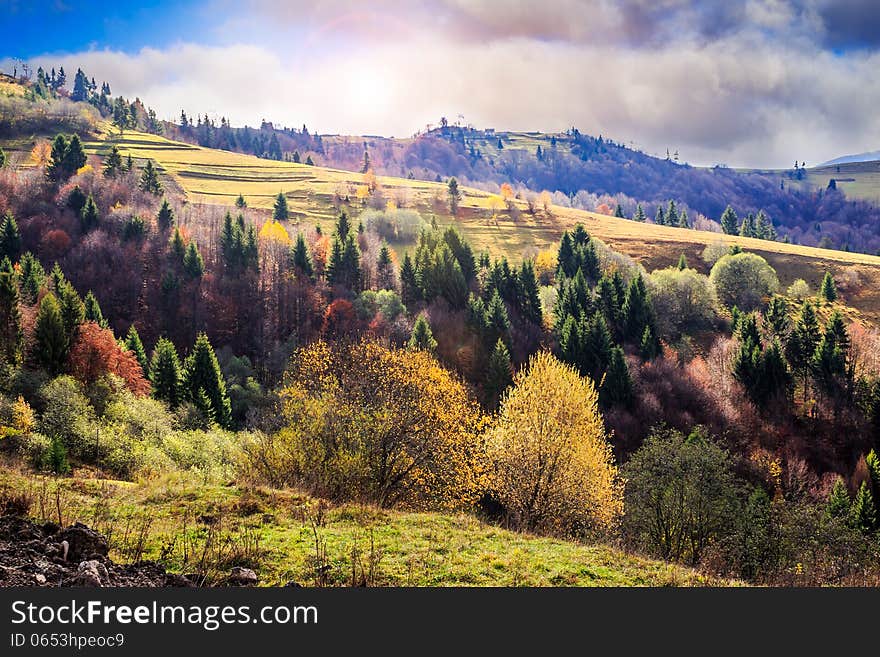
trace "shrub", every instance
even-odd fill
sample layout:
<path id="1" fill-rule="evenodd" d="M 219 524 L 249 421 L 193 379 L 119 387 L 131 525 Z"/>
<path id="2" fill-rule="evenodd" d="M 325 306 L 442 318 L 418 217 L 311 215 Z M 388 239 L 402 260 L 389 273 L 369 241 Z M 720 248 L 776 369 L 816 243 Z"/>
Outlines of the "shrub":
<path id="1" fill-rule="evenodd" d="M 527 369 L 515 376 L 514 385 L 502 399 L 500 412 L 488 433 L 488 446 L 490 458 L 495 467 L 494 492 L 513 523 L 527 530 L 567 535 L 580 536 L 593 530 L 607 530 L 613 527 L 622 512 L 622 499 L 619 479 L 598 406 L 598 397 L 592 383 L 547 352 L 541 352 L 532 358 Z"/>
<path id="2" fill-rule="evenodd" d="M 361 213 L 360 220 L 369 231 L 374 232 L 387 241 L 413 241 L 427 225 L 418 213 L 412 210 L 390 208 L 383 210 L 368 209 Z"/>
<path id="3" fill-rule="evenodd" d="M 44 386 L 40 392 L 44 408 L 37 426 L 39 432 L 53 439 L 57 437 L 61 439 L 65 447 L 74 455 L 83 455 L 94 444 L 95 428 L 94 412 L 77 381 L 70 376 L 64 375 L 54 379 Z"/>
<path id="4" fill-rule="evenodd" d="M 717 307 L 717 297 L 714 287 L 706 276 L 700 274 L 694 269 L 682 269 L 669 268 L 653 272 L 650 276 L 651 296 L 660 336 L 668 340 L 677 340 L 682 334 L 711 327 L 716 317 Z"/>
<path id="5" fill-rule="evenodd" d="M 715 287 L 719 299 L 728 308 L 736 307 L 743 311 L 750 311 L 760 308 L 768 297 L 775 293 L 779 287 L 779 282 L 775 271 L 764 258 L 752 253 L 738 253 L 734 255 L 725 255 L 716 262 L 710 273 L 710 279 Z"/>
<path id="6" fill-rule="evenodd" d="M 802 300 L 810 296 L 811 292 L 808 283 L 803 279 L 797 279 L 787 288 L 787 294 L 788 296 L 798 300 Z"/>

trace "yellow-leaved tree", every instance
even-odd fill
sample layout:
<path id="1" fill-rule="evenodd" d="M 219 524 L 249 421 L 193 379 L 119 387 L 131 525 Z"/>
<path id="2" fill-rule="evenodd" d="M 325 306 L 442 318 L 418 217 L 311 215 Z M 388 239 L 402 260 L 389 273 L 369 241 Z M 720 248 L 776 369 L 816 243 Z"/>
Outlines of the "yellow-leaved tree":
<path id="1" fill-rule="evenodd" d="M 532 358 L 527 368 L 519 373 L 501 403 L 501 409 L 488 433 L 487 449 L 495 468 L 493 489 L 513 524 L 530 531 L 575 536 L 611 529 L 619 519 L 623 510 L 622 486 L 599 411 L 597 394 L 591 382 L 547 352 L 540 352 Z"/>
<path id="2" fill-rule="evenodd" d="M 486 459 L 483 443 L 484 418 L 477 403 L 471 398 L 465 385 L 426 352 L 393 349 L 368 341 L 346 346 L 318 341 L 296 351 L 281 391 L 283 429 L 273 436 L 262 436 L 243 446 L 245 469 L 254 479 L 276 485 L 298 486 L 317 496 L 339 501 L 352 500 L 416 509 L 451 509 L 471 507 L 486 489 Z"/>

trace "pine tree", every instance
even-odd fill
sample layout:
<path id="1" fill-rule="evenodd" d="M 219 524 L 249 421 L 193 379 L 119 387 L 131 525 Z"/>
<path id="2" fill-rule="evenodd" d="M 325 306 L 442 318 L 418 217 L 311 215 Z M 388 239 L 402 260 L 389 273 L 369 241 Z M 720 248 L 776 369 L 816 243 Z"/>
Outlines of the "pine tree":
<path id="1" fill-rule="evenodd" d="M 73 336 L 77 331 L 79 326 L 86 320 L 86 310 L 85 305 L 74 287 L 67 280 L 61 280 L 55 286 L 57 296 L 61 315 L 65 330 L 68 336 Z"/>
<path id="2" fill-rule="evenodd" d="M 825 511 L 827 516 L 832 518 L 848 520 L 852 503 L 848 490 L 842 478 L 838 477 L 834 484 L 826 502 Z"/>
<path id="3" fill-rule="evenodd" d="M 597 310 L 603 315 L 610 330 L 615 334 L 619 334 L 621 329 L 621 314 L 620 301 L 613 278 L 606 275 L 601 278 L 597 285 L 595 293 L 595 305 Z"/>
<path id="4" fill-rule="evenodd" d="M 737 216 L 732 207 L 728 205 L 723 213 L 720 221 L 722 229 L 725 234 L 734 235 L 738 234 L 739 230 L 739 221 Z"/>
<path id="5" fill-rule="evenodd" d="M 191 279 L 198 279 L 204 274 L 204 262 L 195 242 L 196 241 L 190 241 L 187 247 L 183 260 L 183 266 L 185 274 Z"/>
<path id="6" fill-rule="evenodd" d="M 871 533 L 877 528 L 877 522 L 876 511 L 873 496 L 866 482 L 862 482 L 850 508 L 850 523 L 852 527 L 866 533 Z"/>
<path id="7" fill-rule="evenodd" d="M 279 192 L 275 200 L 273 211 L 273 221 L 286 221 L 289 217 L 289 212 L 287 200 L 283 193 Z"/>
<path id="8" fill-rule="evenodd" d="M 680 271 L 686 270 L 688 267 L 687 259 L 684 253 L 682 253 L 678 261 L 677 268 Z"/>
<path id="9" fill-rule="evenodd" d="M 655 217 L 654 223 L 661 226 L 666 224 L 666 219 L 664 211 L 662 206 L 658 206 L 657 211 Z"/>
<path id="10" fill-rule="evenodd" d="M 231 404 L 227 393 L 225 381 L 212 346 L 205 333 L 200 333 L 197 338 L 192 352 L 187 359 L 185 370 L 185 386 L 194 402 L 198 399 L 199 390 L 203 390 L 209 400 L 214 419 L 221 427 L 229 428 L 231 423 Z"/>
<path id="11" fill-rule="evenodd" d="M 56 434 L 51 437 L 49 447 L 45 459 L 45 465 L 51 472 L 57 475 L 66 475 L 71 471 L 67 455 L 67 450 L 61 436 Z"/>
<path id="12" fill-rule="evenodd" d="M 80 219 L 81 227 L 84 233 L 89 231 L 97 227 L 100 220 L 99 212 L 96 204 L 91 194 L 90 193 L 80 213 Z"/>
<path id="13" fill-rule="evenodd" d="M 496 409 L 504 392 L 512 383 L 512 367 L 509 352 L 503 340 L 499 339 L 496 343 L 488 361 L 484 389 L 486 406 L 492 410 Z"/>
<path id="14" fill-rule="evenodd" d="M 673 199 L 668 202 L 668 208 L 666 214 L 665 221 L 666 219 L 666 225 L 673 226 L 677 226 L 679 221 L 679 217 L 677 208 Z"/>
<path id="15" fill-rule="evenodd" d="M 19 290 L 13 273 L 2 271 L 0 275 L 0 354 L 7 365 L 16 366 L 21 362 L 24 343 L 24 335 L 22 325 Z"/>
<path id="16" fill-rule="evenodd" d="M 163 233 L 169 230 L 175 222 L 174 212 L 167 199 L 164 199 L 160 208 L 157 214 L 157 222 L 160 229 Z"/>
<path id="17" fill-rule="evenodd" d="M 417 319 L 414 325 L 408 345 L 411 350 L 424 350 L 433 353 L 437 346 L 437 342 L 434 338 L 430 325 L 425 315 L 421 314 Z"/>
<path id="18" fill-rule="evenodd" d="M 455 177 L 451 177 L 448 183 L 448 192 L 450 212 L 453 217 L 456 217 L 458 213 L 459 204 L 462 198 L 462 194 L 459 188 L 458 182 Z"/>
<path id="19" fill-rule="evenodd" d="M 830 272 L 826 272 L 821 285 L 820 296 L 826 301 L 830 303 L 836 301 L 838 297 L 838 294 L 835 282 Z"/>
<path id="20" fill-rule="evenodd" d="M 176 227 L 169 241 L 169 245 L 174 261 L 182 264 L 186 253 L 186 246 L 184 242 L 183 237 L 178 227 Z"/>
<path id="21" fill-rule="evenodd" d="M 612 344 L 611 336 L 603 316 L 597 313 L 588 321 L 586 317 L 582 317 L 579 328 L 580 336 L 582 359 L 580 366 L 581 373 L 592 378 L 597 385 L 601 382 L 602 376 L 609 364 L 611 356 Z"/>
<path id="22" fill-rule="evenodd" d="M 115 178 L 124 171 L 124 166 L 121 154 L 117 146 L 113 145 L 109 153 L 104 162 L 103 173 L 104 177 L 109 178 Z"/>
<path id="23" fill-rule="evenodd" d="M 152 393 L 155 398 L 165 401 L 173 410 L 184 400 L 183 373 L 180 361 L 176 349 L 171 341 L 165 338 L 160 338 L 155 346 L 149 368 L 149 374 L 152 387 Z"/>
<path id="24" fill-rule="evenodd" d="M 622 347 L 614 346 L 611 351 L 609 363 L 599 391 L 600 399 L 606 407 L 618 405 L 626 407 L 633 401 L 633 385 Z"/>
<path id="25" fill-rule="evenodd" d="M 93 292 L 89 290 L 84 300 L 85 316 L 85 320 L 96 323 L 102 328 L 107 328 L 108 324 L 104 317 L 98 301 Z"/>
<path id="26" fill-rule="evenodd" d="M 654 328 L 653 310 L 647 296 L 645 284 L 641 274 L 633 278 L 630 282 L 622 308 L 624 335 L 627 339 L 634 342 L 642 339 L 646 327 L 650 327 L 652 335 L 656 335 Z"/>
<path id="27" fill-rule="evenodd" d="M 162 193 L 163 188 L 159 178 L 158 171 L 151 160 L 148 160 L 142 172 L 139 182 L 140 189 L 151 194 L 158 195 Z"/>
<path id="28" fill-rule="evenodd" d="M 403 304 L 409 308 L 420 299 L 421 293 L 417 278 L 416 271 L 408 251 L 404 256 L 403 262 L 400 268 L 401 296 Z"/>
<path id="29" fill-rule="evenodd" d="M 557 262 L 557 274 L 569 278 L 573 277 L 577 270 L 577 260 L 575 256 L 574 247 L 571 235 L 567 230 L 562 235 L 558 251 Z"/>
<path id="30" fill-rule="evenodd" d="M 538 282 L 535 273 L 533 262 L 530 260 L 523 260 L 518 276 L 518 290 L 519 294 L 518 305 L 522 317 L 527 320 L 540 327 L 543 322 L 543 316 L 540 298 Z"/>
<path id="31" fill-rule="evenodd" d="M 634 214 L 632 218 L 633 221 L 642 222 L 646 222 L 647 216 L 642 205 L 638 204 Z"/>
<path id="32" fill-rule="evenodd" d="M 34 333 L 35 339 L 31 354 L 34 361 L 45 370 L 53 378 L 62 372 L 65 363 L 69 347 L 69 337 L 65 329 L 57 299 L 53 294 L 49 293 L 41 301 L 36 319 Z"/>
<path id="33" fill-rule="evenodd" d="M 646 325 L 639 345 L 639 353 L 642 360 L 647 361 L 654 359 L 660 354 L 661 349 L 659 341 L 656 336 L 651 325 Z"/>
<path id="34" fill-rule="evenodd" d="M 614 216 L 621 219 L 625 218 L 622 207 L 621 207 L 620 203 L 617 203 L 616 206 Z"/>
<path id="35" fill-rule="evenodd" d="M 691 228 L 690 223 L 688 217 L 687 210 L 683 208 L 680 212 L 678 219 L 677 226 L 681 228 Z"/>
<path id="36" fill-rule="evenodd" d="M 387 244 L 383 241 L 381 245 L 376 265 L 377 277 L 377 287 L 380 289 L 394 289 L 393 274 L 393 268 L 390 250 Z"/>
<path id="37" fill-rule="evenodd" d="M 143 373 L 145 377 L 149 378 L 149 360 L 147 356 L 146 351 L 134 324 L 132 324 L 129 329 L 124 342 L 125 349 L 134 355 L 141 367 Z"/>
<path id="38" fill-rule="evenodd" d="M 21 254 L 22 240 L 18 225 L 14 217 L 11 212 L 7 209 L 0 227 L 0 258 L 7 257 L 13 262 L 18 260 Z"/>
<path id="39" fill-rule="evenodd" d="M 300 272 L 310 280 L 314 280 L 314 270 L 310 254 L 303 235 L 301 232 L 297 234 L 297 238 L 291 252 L 291 262 L 293 267 Z"/>
<path id="40" fill-rule="evenodd" d="M 247 203 L 245 199 L 242 194 L 239 194 L 238 198 L 236 200 L 235 204 L 237 208 L 241 210 L 247 207 Z"/>
<path id="41" fill-rule="evenodd" d="M 803 378 L 804 396 L 804 402 L 807 400 L 809 377 L 811 372 L 813 356 L 821 338 L 821 334 L 817 318 L 812 304 L 806 302 L 797 321 L 786 342 L 786 357 L 791 366 Z"/>

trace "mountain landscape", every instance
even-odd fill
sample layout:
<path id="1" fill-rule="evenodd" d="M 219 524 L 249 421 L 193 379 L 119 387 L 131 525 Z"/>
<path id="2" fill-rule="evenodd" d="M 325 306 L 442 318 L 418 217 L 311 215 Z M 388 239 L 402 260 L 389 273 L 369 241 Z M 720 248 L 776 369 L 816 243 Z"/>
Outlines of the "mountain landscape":
<path id="1" fill-rule="evenodd" d="M 185 107 L 153 109 L 150 84 L 128 97 L 114 92 L 133 80 L 94 77 L 88 51 L 81 66 L 49 58 L 4 60 L 0 77 L 0 566 L 0 585 L 608 586 L 877 585 L 880 574 L 880 224 L 880 167 L 876 153 L 842 157 L 812 167 L 792 151 L 790 168 L 688 163 L 677 149 L 654 155 L 619 135 L 538 124 L 524 130 L 478 126 L 444 115 L 407 137 L 347 134 L 257 115 L 235 125 L 213 98 L 187 97 Z M 68 560 L 71 536 L 86 536 L 91 547 Z"/>

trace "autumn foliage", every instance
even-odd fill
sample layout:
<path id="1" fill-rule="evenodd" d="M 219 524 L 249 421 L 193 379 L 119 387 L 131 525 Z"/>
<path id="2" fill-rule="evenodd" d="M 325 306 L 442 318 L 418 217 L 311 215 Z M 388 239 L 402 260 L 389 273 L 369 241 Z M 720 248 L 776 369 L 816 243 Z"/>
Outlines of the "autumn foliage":
<path id="1" fill-rule="evenodd" d="M 68 366 L 73 376 L 82 383 L 88 385 L 109 374 L 119 376 L 130 391 L 139 396 L 149 395 L 150 387 L 137 360 L 133 354 L 120 348 L 111 330 L 102 328 L 93 322 L 88 322 L 80 326 L 68 357 Z"/>

